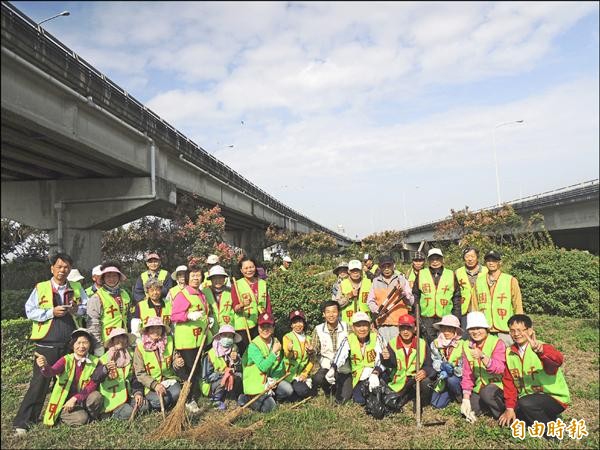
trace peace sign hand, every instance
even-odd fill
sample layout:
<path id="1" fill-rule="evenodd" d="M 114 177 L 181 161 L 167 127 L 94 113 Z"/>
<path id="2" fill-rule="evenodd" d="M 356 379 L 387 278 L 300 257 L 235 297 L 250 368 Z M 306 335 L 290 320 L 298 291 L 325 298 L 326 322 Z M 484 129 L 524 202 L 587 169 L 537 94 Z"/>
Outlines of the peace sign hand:
<path id="1" fill-rule="evenodd" d="M 534 352 L 539 353 L 543 350 L 543 345 L 536 339 L 535 332 L 532 328 L 531 331 L 531 337 L 528 333 L 524 333 L 525 336 L 529 344 Z"/>

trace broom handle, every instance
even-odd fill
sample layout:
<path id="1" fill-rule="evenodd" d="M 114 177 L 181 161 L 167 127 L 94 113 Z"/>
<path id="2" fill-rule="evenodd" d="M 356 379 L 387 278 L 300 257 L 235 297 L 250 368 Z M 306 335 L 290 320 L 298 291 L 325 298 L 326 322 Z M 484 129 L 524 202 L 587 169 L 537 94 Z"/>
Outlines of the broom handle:
<path id="1" fill-rule="evenodd" d="M 247 333 L 248 343 L 252 342 L 252 340 L 249 329 L 246 315 L 247 315 L 245 308 L 242 304 L 243 310 L 243 315 L 246 333 Z M 232 277 L 233 281 L 233 284 L 235 288 L 237 294 L 237 282 L 235 278 L 236 277 Z M 239 297 L 238 295 L 238 299 L 239 301 Z"/>
<path id="2" fill-rule="evenodd" d="M 133 420 L 139 408 L 138 403 L 137 405 L 137 401 L 128 420 L 128 423 L 131 423 Z"/>
<path id="3" fill-rule="evenodd" d="M 188 383 L 191 382 L 191 379 L 194 373 L 201 354 L 203 349 L 204 345 L 208 332 L 208 322 L 206 327 L 205 332 L 202 339 L 201 344 L 199 348 L 192 368 L 187 380 Z"/>
<path id="4" fill-rule="evenodd" d="M 264 394 L 275 387 L 276 386 L 287 377 L 290 373 L 288 370 L 282 377 L 276 380 L 270 385 L 265 388 L 260 394 L 258 394 L 252 399 L 246 403 L 240 409 L 244 409 L 248 407 L 253 403 L 259 399 Z"/>
<path id="5" fill-rule="evenodd" d="M 416 346 L 416 362 L 415 360 L 416 370 L 415 376 L 416 384 L 416 396 L 415 400 L 416 406 L 416 416 L 417 428 L 422 428 L 421 417 L 421 406 L 420 385 L 420 381 L 416 379 L 418 373 L 420 369 L 420 307 L 419 302 L 415 301 L 416 328 L 416 335 L 417 339 Z"/>
<path id="6" fill-rule="evenodd" d="M 161 411 L 163 418 L 164 421 L 165 419 L 165 409 L 163 396 L 160 394 L 158 394 L 158 397 L 160 405 Z"/>

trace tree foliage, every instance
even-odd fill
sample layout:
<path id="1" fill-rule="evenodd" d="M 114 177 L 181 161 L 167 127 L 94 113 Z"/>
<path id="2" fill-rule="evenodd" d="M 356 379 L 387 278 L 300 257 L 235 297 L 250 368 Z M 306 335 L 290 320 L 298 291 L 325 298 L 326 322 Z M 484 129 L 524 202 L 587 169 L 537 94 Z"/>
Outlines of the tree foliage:
<path id="1" fill-rule="evenodd" d="M 403 241 L 405 237 L 405 233 L 394 230 L 388 230 L 381 232 L 372 234 L 362 239 L 361 252 L 368 253 L 373 256 L 386 254 L 387 255 L 397 256 L 403 248 Z M 359 257 L 358 259 L 363 259 Z"/>
<path id="2" fill-rule="evenodd" d="M 287 253 L 293 258 L 299 258 L 311 255 L 319 258 L 330 257 L 339 253 L 339 248 L 335 238 L 323 232 L 298 233 L 287 230 L 283 230 L 271 225 L 267 230 L 265 234 L 267 246 L 278 245 L 282 251 Z"/>
<path id="3" fill-rule="evenodd" d="M 3 218 L 1 221 L 1 227 L 2 245 L 0 259 L 6 263 L 12 259 L 21 260 L 46 260 L 48 255 L 49 243 L 47 232 L 36 229 L 12 220 Z"/>

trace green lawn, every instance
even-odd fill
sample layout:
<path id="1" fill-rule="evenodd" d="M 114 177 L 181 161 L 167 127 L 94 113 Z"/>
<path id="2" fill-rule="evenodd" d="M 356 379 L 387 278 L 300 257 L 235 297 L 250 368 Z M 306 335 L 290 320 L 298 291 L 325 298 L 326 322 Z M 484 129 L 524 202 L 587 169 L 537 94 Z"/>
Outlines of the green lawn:
<path id="1" fill-rule="evenodd" d="M 599 448 L 598 413 L 599 406 L 598 391 L 598 322 L 591 319 L 571 319 L 540 315 L 533 317 L 538 338 L 555 345 L 565 353 L 565 372 L 574 404 L 563 414 L 563 420 L 568 423 L 572 418 L 585 419 L 589 436 L 578 441 L 565 437 L 561 443 L 553 443 L 537 438 L 527 438 L 523 441 L 511 437 L 509 429 L 500 429 L 491 418 L 480 418 L 476 424 L 470 425 L 460 417 L 459 406 L 455 404 L 440 412 L 426 407 L 423 421 L 445 420 L 445 424 L 416 429 L 411 407 L 405 407 L 406 412 L 387 417 L 381 421 L 375 421 L 356 405 L 332 406 L 322 395 L 295 409 L 288 404 L 267 415 L 248 413 L 237 421 L 234 428 L 222 427 L 215 432 L 215 437 L 205 441 L 197 442 L 183 438 L 172 441 L 149 442 L 146 437 L 155 429 L 161 418 L 157 412 L 140 418 L 128 429 L 127 424 L 111 420 L 106 420 L 75 429 L 70 429 L 62 425 L 49 429 L 42 425 L 35 426 L 25 437 L 16 438 L 12 436 L 12 420 L 29 381 L 30 362 L 17 362 L 15 355 L 8 355 L 19 347 L 6 341 L 3 323 L 1 418 L 2 422 L 1 439 L 2 448 L 231 448 L 399 448 L 595 448 Z M 242 434 L 239 430 L 260 420 L 264 423 L 252 434 Z M 204 417 L 218 417 L 217 411 L 210 410 L 193 422 L 201 423 Z"/>

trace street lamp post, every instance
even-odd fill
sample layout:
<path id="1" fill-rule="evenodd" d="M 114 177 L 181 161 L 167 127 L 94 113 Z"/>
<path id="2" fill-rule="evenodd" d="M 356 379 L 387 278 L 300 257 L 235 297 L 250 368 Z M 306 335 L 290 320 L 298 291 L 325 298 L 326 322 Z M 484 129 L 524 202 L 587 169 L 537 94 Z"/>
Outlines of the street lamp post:
<path id="1" fill-rule="evenodd" d="M 498 124 L 494 127 L 492 131 L 493 151 L 494 160 L 495 168 L 496 184 L 497 192 L 497 206 L 500 206 L 501 204 L 500 186 L 499 177 L 498 165 L 496 148 L 495 139 L 495 133 L 496 129 L 505 126 L 515 124 L 520 124 L 524 123 L 524 120 L 518 120 L 512 121 L 505 122 Z"/>
<path id="2" fill-rule="evenodd" d="M 69 16 L 70 14 L 70 12 L 66 10 L 53 16 L 43 20 L 37 23 L 38 28 L 41 24 L 51 20 L 58 17 L 63 16 Z"/>

